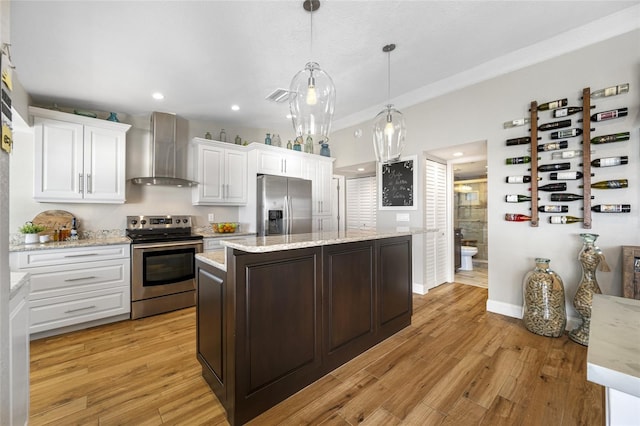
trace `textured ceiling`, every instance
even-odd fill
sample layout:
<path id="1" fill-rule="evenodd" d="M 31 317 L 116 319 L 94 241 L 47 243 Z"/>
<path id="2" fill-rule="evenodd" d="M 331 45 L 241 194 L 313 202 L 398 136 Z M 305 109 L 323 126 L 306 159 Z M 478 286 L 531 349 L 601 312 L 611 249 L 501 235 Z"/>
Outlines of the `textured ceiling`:
<path id="1" fill-rule="evenodd" d="M 310 44 L 310 15 L 302 9 L 302 1 L 41 1 L 11 0 L 11 53 L 20 81 L 38 103 L 117 112 L 132 115 L 148 115 L 155 110 L 174 112 L 187 119 L 208 120 L 238 127 L 281 128 L 287 124 L 288 105 L 270 102 L 263 99 L 277 87 L 288 88 L 292 76 L 312 57 L 332 76 L 337 90 L 334 130 L 382 108 L 387 99 L 387 58 L 380 48 L 391 41 L 398 46 L 391 56 L 391 93 L 399 107 L 420 101 L 420 89 L 610 15 L 638 5 L 638 1 L 367 1 L 325 0 L 313 15 L 313 40 Z M 155 90 L 164 93 L 165 99 L 159 103 L 150 97 Z M 230 111 L 232 103 L 241 106 L 238 112 Z"/>

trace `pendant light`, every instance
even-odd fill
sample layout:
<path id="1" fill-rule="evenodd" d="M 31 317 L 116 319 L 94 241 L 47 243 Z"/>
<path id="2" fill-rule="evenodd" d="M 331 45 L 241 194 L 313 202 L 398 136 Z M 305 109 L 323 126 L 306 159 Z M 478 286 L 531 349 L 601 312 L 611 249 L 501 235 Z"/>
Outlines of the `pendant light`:
<path id="1" fill-rule="evenodd" d="M 373 139 L 374 149 L 377 161 L 383 163 L 387 163 L 399 160 L 404 148 L 406 130 L 404 118 L 401 112 L 394 108 L 390 101 L 390 83 L 391 79 L 390 62 L 390 54 L 396 48 L 395 44 L 388 44 L 383 47 L 383 52 L 387 53 L 388 59 L 388 103 L 385 108 L 375 117 L 373 125 Z"/>
<path id="2" fill-rule="evenodd" d="M 322 143 L 328 143 L 329 135 L 335 102 L 335 87 L 331 78 L 326 72 L 321 69 L 317 62 L 310 61 L 292 79 L 289 91 L 289 105 L 294 129 L 296 136 L 304 140 L 311 135 L 313 142 Z M 304 9 L 309 12 L 311 25 L 310 38 L 310 52 L 312 56 L 313 12 L 320 8 L 320 0 L 305 0 L 303 4 Z"/>

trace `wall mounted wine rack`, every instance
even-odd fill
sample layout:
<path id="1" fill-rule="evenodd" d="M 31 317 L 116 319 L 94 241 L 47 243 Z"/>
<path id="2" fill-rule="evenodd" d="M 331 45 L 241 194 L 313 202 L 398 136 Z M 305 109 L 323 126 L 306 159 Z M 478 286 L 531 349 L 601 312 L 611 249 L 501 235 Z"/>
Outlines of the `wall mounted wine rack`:
<path id="1" fill-rule="evenodd" d="M 582 172 L 582 227 L 586 229 L 591 229 L 592 225 L 592 186 L 591 132 L 596 129 L 591 129 L 591 109 L 596 107 L 591 105 L 591 97 L 596 95 L 599 91 L 601 96 L 608 96 L 628 92 L 629 88 L 629 84 L 625 84 L 605 89 L 592 93 L 590 87 L 586 87 L 582 89 L 582 120 L 576 120 L 582 122 L 581 128 L 575 131 L 581 131 L 582 143 L 582 154 L 581 159 L 583 163 L 577 167 L 582 167 L 581 174 Z M 551 110 L 562 107 L 571 108 L 558 100 L 559 106 L 547 108 L 549 106 L 542 103 L 542 107 L 536 100 L 530 102 L 530 114 L 528 119 L 529 123 L 526 123 L 526 119 L 515 120 L 505 123 L 504 127 L 514 127 L 529 124 L 530 139 L 529 142 L 530 146 L 531 194 L 530 200 L 531 208 L 531 213 L 529 219 L 531 227 L 538 227 L 540 220 L 539 207 L 540 203 L 538 198 L 539 188 L 539 150 L 538 140 L 543 138 L 539 137 L 539 130 L 548 130 L 554 128 L 561 128 L 571 126 L 572 120 L 563 120 L 566 122 L 546 123 L 557 126 L 539 129 L 539 108 L 546 110 Z M 520 145 L 525 138 L 515 138 L 507 141 L 507 145 Z M 518 216 L 518 219 L 506 218 L 508 220 L 522 221 L 528 216 L 519 214 L 507 214 L 507 216 Z M 613 112 L 622 111 L 619 108 L 618 110 L 605 112 L 605 114 Z M 604 119 L 620 117 L 616 114 L 614 117 L 609 116 Z M 552 134 L 551 139 L 560 139 L 560 135 L 556 138 Z M 600 121 L 603 119 L 597 116 L 595 121 Z M 567 113 L 571 116 L 576 111 Z M 622 116 L 626 115 L 626 109 L 622 108 L 625 110 Z M 629 133 L 627 132 L 626 138 L 629 139 Z M 541 149 L 546 152 L 546 146 Z M 631 209 L 627 206 L 625 212 Z M 567 147 L 567 142 L 562 149 Z M 555 180 L 555 178 L 550 176 L 550 179 Z M 566 208 L 562 213 L 567 212 Z M 555 118 L 560 118 L 554 114 Z"/>

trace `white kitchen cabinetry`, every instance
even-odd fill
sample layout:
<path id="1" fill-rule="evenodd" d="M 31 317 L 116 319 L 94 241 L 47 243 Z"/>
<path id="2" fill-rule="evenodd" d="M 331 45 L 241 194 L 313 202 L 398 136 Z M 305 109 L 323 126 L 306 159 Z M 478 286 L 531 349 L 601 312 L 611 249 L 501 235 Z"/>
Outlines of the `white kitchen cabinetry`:
<path id="1" fill-rule="evenodd" d="M 257 173 L 291 177 L 304 178 L 302 167 L 302 159 L 299 153 L 285 150 L 279 147 L 255 144 L 251 148 L 257 148 Z"/>
<path id="2" fill-rule="evenodd" d="M 130 244 L 28 251 L 10 253 L 11 270 L 30 273 L 29 311 L 30 323 L 29 331 L 31 335 L 58 329 L 59 333 L 63 327 L 93 323 L 98 320 L 105 322 L 128 318 L 130 311 Z M 58 332 L 51 332 L 46 335 L 58 334 Z M 79 326 L 72 329 L 85 328 Z"/>
<path id="3" fill-rule="evenodd" d="M 235 237 L 225 235 L 225 236 L 221 237 L 205 238 L 203 240 L 203 252 L 206 253 L 224 250 L 225 246 L 221 245 L 220 242 L 224 240 L 244 239 L 248 237 L 248 235 L 235 236 Z"/>
<path id="4" fill-rule="evenodd" d="M 333 171 L 333 159 L 326 157 L 320 157 L 314 156 L 318 158 L 304 158 L 304 178 L 313 181 L 312 185 L 313 215 L 331 215 L 332 211 L 331 200 L 331 187 Z"/>
<path id="5" fill-rule="evenodd" d="M 221 142 L 216 142 L 198 138 L 194 138 L 192 146 L 193 163 L 196 171 L 194 178 L 199 184 L 193 188 L 192 201 L 193 205 L 242 205 L 247 203 L 247 154 L 244 148 Z"/>
<path id="6" fill-rule="evenodd" d="M 35 142 L 34 147 L 34 200 L 42 202 L 107 203 L 125 203 L 126 133 L 131 126 L 127 124 L 118 123 L 34 107 L 30 107 L 30 112 L 34 117 Z"/>
<path id="7" fill-rule="evenodd" d="M 29 318 L 28 295 L 28 277 L 12 273 L 12 282 L 15 276 L 21 276 L 19 280 L 26 281 L 15 294 L 11 296 L 9 304 L 9 398 L 9 413 L 9 425 L 27 425 L 29 416 Z"/>

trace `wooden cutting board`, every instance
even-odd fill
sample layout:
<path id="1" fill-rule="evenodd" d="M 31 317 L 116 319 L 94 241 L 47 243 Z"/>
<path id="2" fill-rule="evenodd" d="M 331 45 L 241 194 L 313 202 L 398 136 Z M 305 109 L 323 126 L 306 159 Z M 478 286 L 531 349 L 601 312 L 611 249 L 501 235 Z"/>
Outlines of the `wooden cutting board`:
<path id="1" fill-rule="evenodd" d="M 71 229 L 71 226 L 73 215 L 67 211 L 59 210 L 49 210 L 39 213 L 32 221 L 33 224 L 42 225 L 48 229 L 39 234 L 43 235 L 47 234 L 53 237 L 54 230 L 62 228 L 64 225 L 67 229 Z"/>

